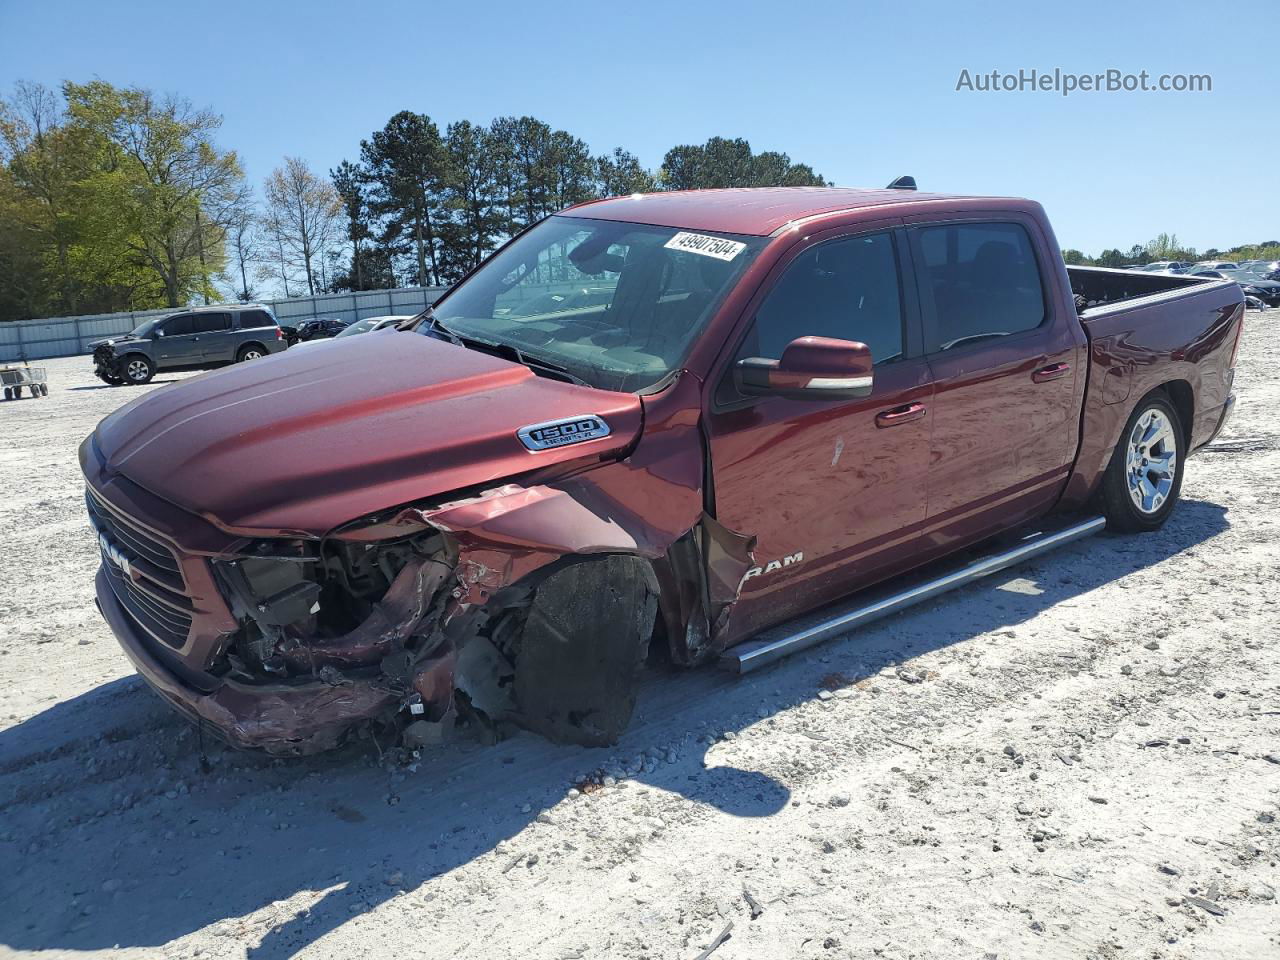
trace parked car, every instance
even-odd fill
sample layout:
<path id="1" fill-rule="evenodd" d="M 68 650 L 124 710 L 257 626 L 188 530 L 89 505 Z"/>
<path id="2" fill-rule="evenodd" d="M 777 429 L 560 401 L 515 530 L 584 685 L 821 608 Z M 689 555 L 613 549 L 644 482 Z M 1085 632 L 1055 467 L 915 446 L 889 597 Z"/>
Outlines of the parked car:
<path id="1" fill-rule="evenodd" d="M 282 334 L 287 346 L 295 346 L 300 340 L 297 328 L 293 325 L 281 324 L 280 327 Z"/>
<path id="2" fill-rule="evenodd" d="M 1246 265 L 1242 265 L 1241 270 L 1245 273 L 1257 279 L 1272 280 L 1280 280 L 1280 262 L 1274 261 L 1253 261 Z"/>
<path id="3" fill-rule="evenodd" d="M 235 744 L 287 755 L 327 749 L 373 724 L 444 737 L 458 717 L 488 729 L 513 722 L 562 742 L 612 743 L 628 724 L 651 643 L 681 666 L 717 659 L 741 672 L 1095 530 L 1156 531 L 1176 507 L 1188 456 L 1211 441 L 1228 419 L 1244 308 L 1241 287 L 1227 281 L 1066 266 L 1041 206 L 1028 200 L 881 191 L 776 188 L 655 194 L 581 204 L 529 228 L 451 290 L 405 334 L 354 337 L 335 372 L 336 350 L 291 350 L 267 364 L 232 368 L 149 395 L 109 415 L 79 449 L 103 560 L 95 582 L 100 611 L 145 680 L 181 711 Z M 540 293 L 547 263 L 559 274 L 617 275 L 611 301 L 571 315 L 516 320 L 499 312 Z M 940 575 L 933 564 L 973 547 L 981 558 Z"/>
<path id="4" fill-rule="evenodd" d="M 1209 270 L 1235 270 L 1240 267 L 1236 262 L 1223 260 L 1208 260 L 1197 262 L 1191 266 L 1190 272 L 1193 273 Z"/>
<path id="5" fill-rule="evenodd" d="M 296 325 L 299 342 L 307 342 L 313 340 L 330 338 L 336 336 L 349 326 L 349 322 L 338 318 L 313 318 L 301 322 Z"/>
<path id="6" fill-rule="evenodd" d="M 351 324 L 336 335 L 334 339 L 339 339 L 372 332 L 413 319 L 414 315 L 388 315 L 365 318 Z"/>
<path id="7" fill-rule="evenodd" d="M 145 321 L 127 335 L 91 342 L 96 375 L 107 384 L 146 384 L 160 370 L 209 368 L 235 362 L 254 360 L 286 348 L 283 334 L 270 308 L 261 304 L 237 304 L 194 308 Z"/>
<path id="8" fill-rule="evenodd" d="M 1280 306 L 1280 282 L 1262 279 L 1241 270 L 1224 270 L 1197 271 L 1193 276 L 1230 280 L 1239 284 L 1246 295 L 1257 299 L 1270 306 Z"/>
<path id="9" fill-rule="evenodd" d="M 1183 274 L 1191 267 L 1190 263 L 1182 261 L 1157 261 L 1139 268 L 1145 272 L 1173 274 Z"/>

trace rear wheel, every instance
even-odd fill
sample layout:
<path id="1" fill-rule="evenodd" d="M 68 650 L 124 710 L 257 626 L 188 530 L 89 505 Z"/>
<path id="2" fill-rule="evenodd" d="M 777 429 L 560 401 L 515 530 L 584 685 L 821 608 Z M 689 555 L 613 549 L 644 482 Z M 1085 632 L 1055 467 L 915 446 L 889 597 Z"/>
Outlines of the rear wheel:
<path id="1" fill-rule="evenodd" d="M 1110 529 L 1131 532 L 1144 532 L 1158 529 L 1172 512 L 1179 497 L 1185 458 L 1183 428 L 1176 410 L 1164 393 L 1157 391 L 1142 400 L 1129 419 L 1114 452 L 1102 484 L 1102 502 Z"/>
<path id="2" fill-rule="evenodd" d="M 254 344 L 250 344 L 239 349 L 237 356 L 237 362 L 243 362 L 261 358 L 265 355 L 265 351 L 261 346 Z"/>
<path id="3" fill-rule="evenodd" d="M 153 378 L 155 371 L 154 363 L 145 356 L 136 354 L 126 357 L 122 364 L 122 368 L 125 382 L 137 385 L 145 384 Z"/>

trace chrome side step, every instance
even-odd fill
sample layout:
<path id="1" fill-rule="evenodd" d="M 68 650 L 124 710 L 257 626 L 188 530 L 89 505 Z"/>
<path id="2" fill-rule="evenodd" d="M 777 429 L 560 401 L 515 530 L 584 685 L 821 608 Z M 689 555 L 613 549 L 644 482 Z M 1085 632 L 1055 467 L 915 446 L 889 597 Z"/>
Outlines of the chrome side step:
<path id="1" fill-rule="evenodd" d="M 755 637 L 724 652 L 720 658 L 720 665 L 738 674 L 745 674 L 845 633 L 854 628 L 905 609 L 1051 550 L 1100 531 L 1105 527 L 1105 518 L 1099 516 L 1052 531 L 1038 531 L 1022 538 L 1013 547 L 966 564 L 943 575 L 904 589 L 879 594 L 868 603 L 865 598 L 853 597 L 856 606 L 829 609 L 818 614 L 816 620 L 811 617 L 765 631 Z"/>

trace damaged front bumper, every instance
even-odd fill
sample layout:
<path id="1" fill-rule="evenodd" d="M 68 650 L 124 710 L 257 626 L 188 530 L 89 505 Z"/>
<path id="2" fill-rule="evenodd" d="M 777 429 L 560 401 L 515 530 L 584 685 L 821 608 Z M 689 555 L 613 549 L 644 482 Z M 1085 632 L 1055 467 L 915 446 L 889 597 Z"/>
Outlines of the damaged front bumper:
<path id="1" fill-rule="evenodd" d="M 378 685 L 376 679 L 344 675 L 342 684 L 330 685 L 322 682 L 286 683 L 249 683 L 202 674 L 195 676 L 157 655 L 114 594 L 105 569 L 99 569 L 96 580 L 98 607 L 133 665 L 146 682 L 181 713 L 239 748 L 259 748 L 276 755 L 299 755 L 337 747 L 355 726 L 382 717 L 395 708 L 400 697 Z"/>

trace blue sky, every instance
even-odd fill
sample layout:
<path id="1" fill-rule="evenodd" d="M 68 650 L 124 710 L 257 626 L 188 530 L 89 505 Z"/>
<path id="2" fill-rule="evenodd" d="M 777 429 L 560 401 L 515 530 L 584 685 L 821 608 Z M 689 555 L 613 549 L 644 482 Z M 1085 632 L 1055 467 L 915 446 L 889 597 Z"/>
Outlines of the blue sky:
<path id="1" fill-rule="evenodd" d="M 647 2 L 435 3 L 234 0 L 218 3 L 0 0 L 0 91 L 20 78 L 49 83 L 93 78 L 178 92 L 225 115 L 222 145 L 236 149 L 256 184 L 287 154 L 301 155 L 320 170 L 357 155 L 359 141 L 401 108 L 424 112 L 439 122 L 529 113 L 580 136 L 598 153 L 622 145 L 656 168 L 668 146 L 720 135 L 746 137 L 755 149 L 781 149 L 843 186 L 881 186 L 900 173 L 912 173 L 927 190 L 1031 196 L 1046 205 L 1062 245 L 1087 250 L 1144 241 L 1165 230 L 1202 249 L 1280 237 L 1276 95 L 1278 9 L 1274 2 L 1232 2 L 1226 16 L 1206 4 L 916 3 Z M 977 73 L 1056 68 L 1079 74 L 1107 71 L 1212 75 L 1212 93 L 977 93 L 955 91 L 962 68 Z"/>

